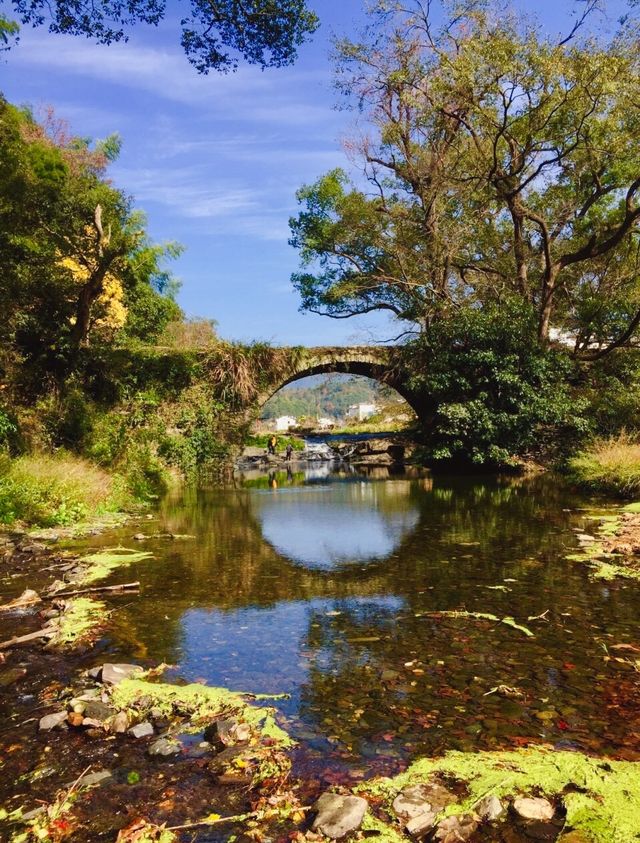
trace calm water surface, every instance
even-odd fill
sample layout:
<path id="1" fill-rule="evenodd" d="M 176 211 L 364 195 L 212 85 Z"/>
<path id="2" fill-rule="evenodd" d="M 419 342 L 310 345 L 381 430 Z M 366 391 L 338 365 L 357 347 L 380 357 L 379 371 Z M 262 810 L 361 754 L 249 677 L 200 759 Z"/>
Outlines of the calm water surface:
<path id="1" fill-rule="evenodd" d="M 577 546 L 576 531 L 592 528 L 578 499 L 550 478 L 512 479 L 412 476 L 372 467 L 365 473 L 322 465 L 293 473 L 245 476 L 231 489 L 200 489 L 166 501 L 157 520 L 144 522 L 145 542 L 131 542 L 132 527 L 96 539 L 93 546 L 119 543 L 151 550 L 155 559 L 134 566 L 125 579 L 141 579 L 141 595 L 121 610 L 107 652 L 113 656 L 175 664 L 170 676 L 253 692 L 290 694 L 290 699 L 277 702 L 283 724 L 301 742 L 295 760 L 326 779 L 396 771 L 414 757 L 453 748 L 480 749 L 515 746 L 532 741 L 640 759 L 640 676 L 629 664 L 608 661 L 611 644 L 638 643 L 638 588 L 631 582 L 602 583 L 590 580 L 586 567 L 563 558 Z M 429 615 L 453 609 L 512 617 L 535 633 L 532 637 L 499 622 Z M 152 536 L 166 531 L 193 537 L 174 540 Z M 519 690 L 505 694 L 494 691 L 500 685 Z"/>

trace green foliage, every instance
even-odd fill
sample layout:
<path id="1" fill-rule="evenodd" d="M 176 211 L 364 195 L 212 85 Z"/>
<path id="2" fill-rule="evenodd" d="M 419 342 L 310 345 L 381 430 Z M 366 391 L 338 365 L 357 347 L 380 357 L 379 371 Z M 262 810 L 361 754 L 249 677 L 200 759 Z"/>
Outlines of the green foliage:
<path id="1" fill-rule="evenodd" d="M 572 372 L 572 364 L 564 352 L 543 350 L 536 340 L 535 314 L 515 301 L 509 299 L 500 306 L 491 306 L 484 309 L 464 309 L 448 320 L 436 323 L 417 340 L 408 344 L 405 350 L 405 360 L 410 386 L 425 408 L 426 457 L 435 460 L 459 459 L 477 464 L 510 464 L 517 457 L 571 432 L 574 439 L 588 428 L 582 414 L 585 402 L 573 396 L 568 385 Z"/>
<path id="2" fill-rule="evenodd" d="M 334 417 L 343 416 L 350 405 L 358 403 L 376 403 L 380 398 L 384 388 L 375 381 L 362 377 L 345 378 L 328 376 L 322 383 L 310 387 L 288 386 L 280 390 L 267 401 L 261 412 L 261 418 L 270 419 L 285 415 L 296 417 L 305 416 L 314 418 L 319 415 Z"/>
<path id="3" fill-rule="evenodd" d="M 508 4 L 480 0 L 461 5 L 444 1 L 439 3 L 374 4 L 372 22 L 360 40 L 339 40 L 335 51 L 337 88 L 358 111 L 363 130 L 346 144 L 356 175 L 335 168 L 297 193 L 301 211 L 291 221 L 292 245 L 300 250 L 302 269 L 292 277 L 304 309 L 340 318 L 382 309 L 414 323 L 419 330 L 454 313 L 461 306 L 487 305 L 507 293 L 536 308 L 538 337 L 546 341 L 553 326 L 570 330 L 577 336 L 577 350 L 586 358 L 594 358 L 594 343 L 600 351 L 636 340 L 640 332 L 640 253 L 636 245 L 640 221 L 640 182 L 637 170 L 639 55 L 637 10 L 584 40 L 578 30 L 565 39 L 546 34 L 543 27 Z"/>
<path id="4" fill-rule="evenodd" d="M 175 244 L 154 245 L 146 235 L 144 215 L 132 208 L 132 201 L 105 177 L 106 166 L 117 156 L 121 144 L 116 136 L 94 144 L 71 135 L 66 126 L 50 114 L 39 124 L 32 115 L 11 105 L 0 97 L 0 262 L 3 268 L 3 282 L 0 288 L 0 342 L 15 365 L 16 378 L 23 393 L 42 394 L 77 369 L 79 348 L 117 345 L 141 339 L 153 342 L 169 321 L 182 315 L 173 298 L 178 285 L 164 266 L 166 260 L 177 257 L 181 249 Z"/>
<path id="5" fill-rule="evenodd" d="M 143 443 L 136 443 L 127 448 L 126 454 L 122 467 L 127 486 L 136 501 L 150 502 L 159 498 L 169 487 L 169 477 L 166 467 L 162 462 L 149 444 Z"/>
<path id="6" fill-rule="evenodd" d="M 205 0 L 191 0 L 189 10 L 181 15 L 181 43 L 190 63 L 202 74 L 214 70 L 224 72 L 236 69 L 240 59 L 263 68 L 285 66 L 293 63 L 297 55 L 297 48 L 305 42 L 318 26 L 318 19 L 302 0 L 249 0 L 241 4 L 228 0 L 219 0 L 213 5 Z M 115 0 L 107 0 L 89 7 L 80 7 L 71 0 L 60 0 L 53 6 L 42 0 L 12 0 L 13 9 L 22 23 L 37 26 L 47 25 L 50 32 L 85 36 L 103 44 L 126 40 L 128 28 L 138 23 L 156 26 L 165 18 L 166 6 L 161 0 L 133 0 L 125 5 Z"/>
<path id="7" fill-rule="evenodd" d="M 637 435 L 629 435 L 625 431 L 607 438 L 600 438 L 593 441 L 569 460 L 569 473 L 574 482 L 588 489 L 628 498 L 636 496 L 640 491 L 640 440 Z"/>
<path id="8" fill-rule="evenodd" d="M 0 406 L 0 453 L 4 450 L 10 450 L 12 445 L 15 441 L 18 433 L 18 428 L 17 423 L 12 413 Z"/>
<path id="9" fill-rule="evenodd" d="M 636 349 L 625 349 L 617 351 L 590 365 L 583 370 L 580 386 L 580 393 L 589 403 L 589 418 L 593 432 L 604 437 L 618 433 L 622 429 L 631 432 L 640 431 L 640 351 Z"/>

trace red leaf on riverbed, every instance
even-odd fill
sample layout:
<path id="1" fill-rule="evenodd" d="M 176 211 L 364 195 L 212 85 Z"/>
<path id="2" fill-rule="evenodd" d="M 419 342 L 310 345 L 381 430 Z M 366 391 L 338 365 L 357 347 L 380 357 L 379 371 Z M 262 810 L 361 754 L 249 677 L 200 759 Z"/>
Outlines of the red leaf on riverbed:
<path id="1" fill-rule="evenodd" d="M 565 720 L 559 719 L 556 723 L 557 728 L 563 731 L 567 730 L 571 727 L 569 725 Z"/>
<path id="2" fill-rule="evenodd" d="M 562 666 L 564 670 L 570 671 L 575 669 L 576 665 L 572 663 L 568 662 L 564 662 Z"/>

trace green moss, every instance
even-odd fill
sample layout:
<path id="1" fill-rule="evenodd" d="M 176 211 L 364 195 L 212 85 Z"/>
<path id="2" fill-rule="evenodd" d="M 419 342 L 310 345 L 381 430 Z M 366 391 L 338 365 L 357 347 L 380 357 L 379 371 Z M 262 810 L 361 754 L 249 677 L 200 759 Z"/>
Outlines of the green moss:
<path id="1" fill-rule="evenodd" d="M 60 617 L 57 631 L 52 641 L 52 646 L 71 646 L 76 645 L 87 639 L 104 621 L 106 614 L 106 608 L 104 603 L 85 597 L 77 597 L 67 603 L 65 610 Z"/>
<path id="2" fill-rule="evenodd" d="M 640 501 L 638 502 L 634 502 L 627 505 L 623 508 L 623 512 L 636 513 L 640 513 Z"/>
<path id="3" fill-rule="evenodd" d="M 152 558 L 152 554 L 144 551 L 137 551 L 122 547 L 103 550 L 83 557 L 79 560 L 89 566 L 79 581 L 84 584 L 105 578 L 115 569 L 137 562 Z"/>
<path id="4" fill-rule="evenodd" d="M 383 796 L 390 802 L 405 786 L 428 780 L 434 776 L 450 778 L 464 783 L 467 789 L 465 797 L 442 812 L 442 816 L 466 813 L 485 795 L 491 793 L 503 798 L 510 798 L 522 794 L 544 794 L 551 798 L 561 798 L 567 813 L 566 827 L 582 831 L 592 843 L 629 843 L 637 839 L 640 810 L 640 764 L 632 762 L 598 759 L 571 752 L 556 752 L 544 746 L 512 751 L 474 753 L 450 752 L 440 759 L 422 759 L 410 766 L 407 771 L 392 779 L 381 779 L 363 784 L 359 790 L 377 796 Z"/>
<path id="5" fill-rule="evenodd" d="M 194 730 L 198 730 L 198 723 L 209 722 L 220 717 L 235 716 L 248 724 L 263 737 L 271 739 L 281 748 L 291 747 L 294 742 L 275 722 L 273 710 L 251 705 L 247 700 L 248 695 L 230 691 L 224 688 L 208 687 L 198 684 L 179 686 L 163 683 L 154 683 L 137 679 L 127 679 L 115 686 L 112 693 L 112 701 L 118 709 L 139 708 L 142 704 L 145 709 L 158 708 L 166 717 L 177 714 L 189 716 L 194 722 Z"/>

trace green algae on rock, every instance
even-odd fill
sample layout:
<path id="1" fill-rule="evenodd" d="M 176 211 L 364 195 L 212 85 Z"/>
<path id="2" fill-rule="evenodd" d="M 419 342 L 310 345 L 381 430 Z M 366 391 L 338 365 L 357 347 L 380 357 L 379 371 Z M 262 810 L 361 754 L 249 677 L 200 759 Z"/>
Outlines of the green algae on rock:
<path id="1" fill-rule="evenodd" d="M 406 786 L 428 781 L 434 777 L 449 779 L 465 784 L 466 793 L 459 801 L 444 808 L 439 817 L 463 814 L 472 810 L 483 795 L 492 794 L 502 798 L 534 793 L 541 794 L 561 802 L 566 812 L 565 828 L 582 832 L 591 843 L 630 843 L 637 839 L 640 810 L 640 763 L 585 756 L 575 752 L 554 751 L 547 747 L 532 747 L 518 750 L 474 753 L 451 751 L 441 758 L 418 760 L 395 778 L 374 780 L 359 787 L 361 793 L 384 798 L 389 808 L 396 795 Z M 398 837 L 388 836 L 390 843 Z"/>
<path id="2" fill-rule="evenodd" d="M 121 710 L 133 710 L 138 718 L 149 718 L 154 708 L 154 716 L 160 715 L 167 718 L 175 718 L 174 731 L 197 733 L 214 721 L 233 717 L 250 727 L 250 736 L 238 753 L 232 753 L 220 766 L 216 757 L 212 760 L 215 772 L 231 782 L 235 781 L 255 787 L 271 782 L 280 784 L 288 775 L 292 764 L 285 751 L 296 743 L 276 723 L 273 708 L 254 706 L 247 700 L 253 696 L 221 688 L 204 686 L 196 683 L 184 686 L 150 682 L 144 679 L 126 679 L 113 687 L 111 694 L 112 705 Z"/>
<path id="3" fill-rule="evenodd" d="M 199 725 L 221 717 L 233 716 L 238 717 L 259 733 L 261 737 L 269 739 L 278 744 L 280 748 L 289 748 L 295 744 L 285 731 L 276 724 L 273 709 L 254 706 L 249 703 L 248 699 L 258 699 L 255 695 L 234 692 L 224 688 L 209 687 L 196 683 L 183 686 L 151 682 L 141 679 L 125 679 L 112 689 L 112 703 L 120 709 L 158 709 L 165 716 L 179 715 L 189 717 L 193 723 L 193 731 L 199 731 Z"/>
<path id="4" fill-rule="evenodd" d="M 54 647 L 72 647 L 85 642 L 93 636 L 104 622 L 107 611 L 104 603 L 87 597 L 78 597 L 67 601 L 63 612 L 57 620 L 55 635 L 51 639 L 49 646 Z"/>
<path id="5" fill-rule="evenodd" d="M 115 569 L 154 557 L 151 553 L 144 551 L 138 551 L 123 547 L 117 547 L 103 550 L 81 557 L 80 562 L 88 566 L 77 582 L 83 584 L 87 584 L 105 578 Z"/>

